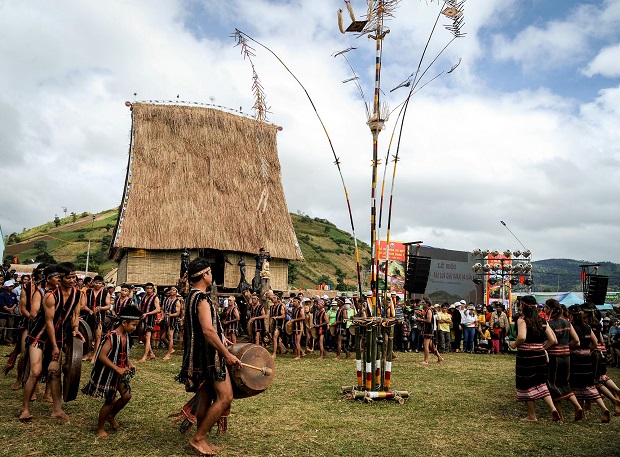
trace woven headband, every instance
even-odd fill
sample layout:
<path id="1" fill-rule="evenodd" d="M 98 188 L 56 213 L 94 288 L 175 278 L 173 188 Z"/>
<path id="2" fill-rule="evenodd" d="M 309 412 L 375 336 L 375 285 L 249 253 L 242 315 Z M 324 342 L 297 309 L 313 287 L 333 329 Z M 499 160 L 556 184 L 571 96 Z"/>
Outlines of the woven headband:
<path id="1" fill-rule="evenodd" d="M 138 316 L 121 315 L 117 316 L 118 321 L 119 320 L 129 320 L 127 321 L 135 320 L 139 320 L 142 318 Z"/>
<path id="2" fill-rule="evenodd" d="M 208 271 L 212 267 L 208 267 L 190 276 L 193 278 L 199 277 L 200 276 Z"/>

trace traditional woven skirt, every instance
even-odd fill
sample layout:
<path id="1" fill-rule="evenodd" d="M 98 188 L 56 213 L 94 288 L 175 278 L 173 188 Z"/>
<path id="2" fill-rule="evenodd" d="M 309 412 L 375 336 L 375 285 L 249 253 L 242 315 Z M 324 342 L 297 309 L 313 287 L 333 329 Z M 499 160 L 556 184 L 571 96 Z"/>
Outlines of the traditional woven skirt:
<path id="1" fill-rule="evenodd" d="M 547 384 L 547 355 L 541 343 L 523 343 L 518 348 L 516 359 L 516 392 L 518 401 L 530 401 L 543 398 L 550 394 Z"/>
<path id="2" fill-rule="evenodd" d="M 606 372 L 606 349 L 604 345 L 598 345 L 597 350 L 591 351 L 591 359 L 593 367 L 595 386 L 598 388 L 610 379 Z"/>
<path id="3" fill-rule="evenodd" d="M 601 397 L 595 386 L 594 374 L 590 350 L 586 349 L 577 349 L 571 351 L 570 358 L 570 385 L 578 400 L 595 400 Z"/>
<path id="4" fill-rule="evenodd" d="M 547 380 L 549 391 L 554 401 L 562 400 L 571 396 L 573 392 L 569 383 L 570 369 L 570 351 L 568 346 L 553 346 L 548 351 L 549 360 L 548 365 Z"/>

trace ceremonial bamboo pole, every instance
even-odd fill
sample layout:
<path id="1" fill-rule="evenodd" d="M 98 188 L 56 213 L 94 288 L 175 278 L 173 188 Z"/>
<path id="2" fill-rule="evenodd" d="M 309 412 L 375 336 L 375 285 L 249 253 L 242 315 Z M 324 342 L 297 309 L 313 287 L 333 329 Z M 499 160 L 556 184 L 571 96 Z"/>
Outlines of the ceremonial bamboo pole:
<path id="1" fill-rule="evenodd" d="M 383 127 L 383 122 L 380 111 L 380 92 L 381 64 L 383 29 L 383 1 L 379 0 L 379 4 L 377 8 L 378 19 L 377 20 L 377 28 L 375 38 L 376 44 L 375 83 L 373 105 L 373 117 L 369 120 L 368 124 L 371 130 L 373 141 L 372 171 L 370 229 L 371 233 L 371 281 L 373 296 L 377 297 L 378 293 L 378 273 L 377 234 L 376 227 L 377 203 L 376 198 L 378 166 L 378 137 Z"/>
<path id="2" fill-rule="evenodd" d="M 394 325 L 389 327 L 388 335 L 387 354 L 385 360 L 385 366 L 384 381 L 383 386 L 384 390 L 388 391 L 390 390 L 391 382 L 392 363 L 393 355 L 393 349 L 394 329 Z"/>
<path id="3" fill-rule="evenodd" d="M 377 390 L 377 384 L 375 374 L 375 362 L 378 356 L 377 351 L 378 353 L 378 329 L 376 326 L 372 326 L 371 339 L 370 345 L 371 347 L 371 354 L 370 358 L 368 362 L 371 368 L 370 379 L 371 377 L 371 388 L 368 390 Z"/>
<path id="4" fill-rule="evenodd" d="M 383 327 L 376 327 L 377 337 L 376 345 L 377 349 L 374 360 L 374 385 L 373 390 L 381 390 L 381 361 L 384 356 L 384 345 L 385 341 L 384 336 Z"/>
<path id="5" fill-rule="evenodd" d="M 366 390 L 372 390 L 372 367 L 371 360 L 373 360 L 372 355 L 372 341 L 373 327 L 369 325 L 366 329 L 366 341 L 364 365 L 365 371 L 365 386 Z"/>
<path id="6" fill-rule="evenodd" d="M 355 340 L 356 362 L 356 371 L 357 385 L 358 389 L 362 389 L 364 387 L 363 380 L 362 350 L 361 345 L 363 337 L 366 333 L 361 327 L 357 327 L 356 330 Z"/>

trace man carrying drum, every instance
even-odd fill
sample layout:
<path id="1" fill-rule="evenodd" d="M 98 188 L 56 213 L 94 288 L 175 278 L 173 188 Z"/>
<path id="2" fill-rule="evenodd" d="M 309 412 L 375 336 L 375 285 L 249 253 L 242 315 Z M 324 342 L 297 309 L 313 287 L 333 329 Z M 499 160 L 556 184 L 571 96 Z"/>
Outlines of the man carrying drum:
<path id="1" fill-rule="evenodd" d="M 197 393 L 198 408 L 196 412 L 197 426 L 196 432 L 189 441 L 190 446 L 201 455 L 215 455 L 219 448 L 208 442 L 206 437 L 213 425 L 221 418 L 232 402 L 233 396 L 231 381 L 228 374 L 227 365 L 240 369 L 241 361 L 227 350 L 226 345 L 227 341 L 224 336 L 217 312 L 207 294 L 207 290 L 211 286 L 212 280 L 210 265 L 206 258 L 197 258 L 188 265 L 188 277 L 191 288 L 186 301 L 186 307 L 184 331 L 184 349 L 182 369 L 176 379 L 185 385 L 186 391 Z"/>

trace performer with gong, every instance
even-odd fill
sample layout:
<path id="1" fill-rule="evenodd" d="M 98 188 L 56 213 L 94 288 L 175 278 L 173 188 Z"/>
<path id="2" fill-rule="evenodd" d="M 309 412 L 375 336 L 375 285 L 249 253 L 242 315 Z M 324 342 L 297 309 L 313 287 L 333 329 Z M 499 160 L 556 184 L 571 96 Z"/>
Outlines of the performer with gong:
<path id="1" fill-rule="evenodd" d="M 20 415 L 20 421 L 28 421 L 32 419 L 26 404 L 26 395 L 30 396 L 40 372 L 42 364 L 47 362 L 43 356 L 44 351 L 49 351 L 48 353 L 51 357 L 48 368 L 48 380 L 51 384 L 51 390 L 53 403 L 51 416 L 55 418 L 68 419 L 69 417 L 62 408 L 61 386 L 60 382 L 61 350 L 65 344 L 70 345 L 74 336 L 85 340 L 78 330 L 80 309 L 86 306 L 81 291 L 75 287 L 77 278 L 74 265 L 68 261 L 56 265 L 57 270 L 48 275 L 48 280 L 58 278 L 58 287 L 51 291 L 46 291 L 43 302 L 44 316 L 44 323 L 33 323 L 32 331 L 27 338 L 27 343 L 31 346 L 29 356 L 33 358 L 31 362 L 37 369 L 31 371 L 24 392 L 24 407 Z"/>
<path id="2" fill-rule="evenodd" d="M 217 312 L 206 292 L 212 283 L 210 263 L 204 258 L 198 258 L 189 263 L 188 276 L 191 288 L 186 301 L 186 307 L 184 333 L 184 350 L 182 368 L 176 379 L 185 385 L 186 391 L 197 393 L 192 401 L 198 404 L 194 406 L 197 429 L 188 444 L 201 455 L 215 455 L 219 448 L 207 441 L 207 435 L 212 427 L 224 414 L 229 408 L 233 398 L 233 391 L 227 365 L 240 369 L 241 361 L 227 350 L 226 345 L 227 341 L 224 336 Z"/>

